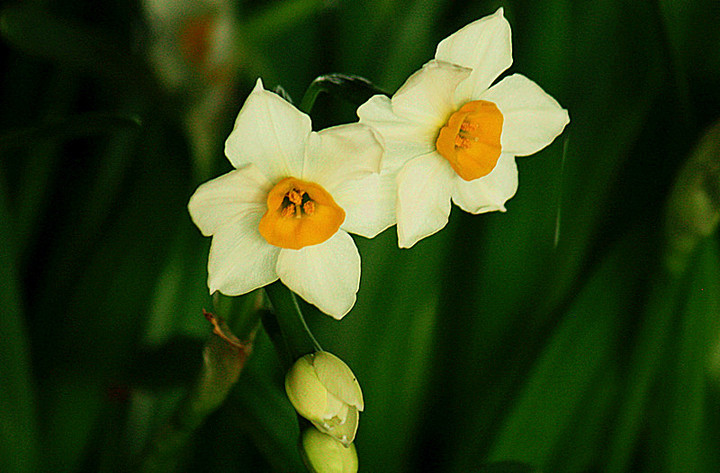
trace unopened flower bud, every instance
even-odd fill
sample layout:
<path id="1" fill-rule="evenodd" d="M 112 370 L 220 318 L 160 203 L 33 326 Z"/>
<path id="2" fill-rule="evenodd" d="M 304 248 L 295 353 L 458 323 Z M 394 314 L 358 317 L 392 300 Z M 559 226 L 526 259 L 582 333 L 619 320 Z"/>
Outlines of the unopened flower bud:
<path id="1" fill-rule="evenodd" d="M 303 433 L 301 441 L 303 457 L 308 468 L 314 473 L 354 473 L 358 471 L 358 459 L 355 447 L 352 443 L 346 446 L 335 438 L 325 434 L 313 428 L 309 428 Z"/>
<path id="2" fill-rule="evenodd" d="M 342 360 L 328 352 L 321 351 L 306 355 L 299 359 L 287 373 L 285 383 L 286 390 L 288 397 L 298 413 L 313 423 L 320 431 L 332 436 L 345 445 L 351 444 L 354 440 L 358 425 L 360 411 L 364 410 L 364 403 L 360 386 L 351 370 Z"/>

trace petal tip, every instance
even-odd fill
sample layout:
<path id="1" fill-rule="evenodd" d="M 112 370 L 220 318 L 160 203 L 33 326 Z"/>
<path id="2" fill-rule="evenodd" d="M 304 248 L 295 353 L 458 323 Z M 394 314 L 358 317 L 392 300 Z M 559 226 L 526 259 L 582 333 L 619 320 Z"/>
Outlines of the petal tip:
<path id="1" fill-rule="evenodd" d="M 220 288 L 208 277 L 207 285 L 208 285 L 209 292 L 211 296 L 215 294 L 216 292 L 221 293 Z"/>
<path id="2" fill-rule="evenodd" d="M 341 320 L 351 311 L 355 304 L 356 300 L 356 295 L 353 295 L 353 296 L 352 300 L 347 308 L 337 311 L 329 312 L 325 312 L 336 320 Z"/>

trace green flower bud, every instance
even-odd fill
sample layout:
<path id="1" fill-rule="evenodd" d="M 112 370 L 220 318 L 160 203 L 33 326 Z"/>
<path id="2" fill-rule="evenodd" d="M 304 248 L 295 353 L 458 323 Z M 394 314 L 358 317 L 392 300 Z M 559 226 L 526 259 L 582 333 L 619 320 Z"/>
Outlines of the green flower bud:
<path id="1" fill-rule="evenodd" d="M 347 446 L 353 442 L 358 426 L 359 412 L 365 408 L 361 390 L 356 378 L 348 366 L 340 359 L 328 352 L 321 351 L 306 355 L 299 359 L 287 373 L 285 383 L 286 390 L 288 397 L 298 413 L 313 423 L 320 431 L 332 436 Z"/>
<path id="2" fill-rule="evenodd" d="M 358 459 L 355 447 L 352 443 L 346 446 L 335 438 L 320 432 L 313 428 L 309 428 L 303 434 L 301 439 L 303 458 L 308 468 L 314 473 L 354 473 L 358 471 Z"/>

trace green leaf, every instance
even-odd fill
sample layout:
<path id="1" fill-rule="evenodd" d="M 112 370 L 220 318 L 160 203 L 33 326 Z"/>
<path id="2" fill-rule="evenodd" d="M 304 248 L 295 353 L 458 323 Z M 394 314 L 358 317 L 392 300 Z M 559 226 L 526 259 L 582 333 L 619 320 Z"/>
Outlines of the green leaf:
<path id="1" fill-rule="evenodd" d="M 107 158 L 108 174 L 91 175 L 96 180 L 90 191 L 84 188 L 78 190 L 78 207 L 68 213 L 82 211 L 80 218 L 63 220 L 61 235 L 51 242 L 44 274 L 33 302 L 36 343 L 42 348 L 38 370 L 42 380 L 41 401 L 52 414 L 52 428 L 45 437 L 44 449 L 49 467 L 55 471 L 71 471 L 78 466 L 104 401 L 106 387 L 125 379 L 125 368 L 131 363 L 133 350 L 141 339 L 158 281 L 169 255 L 172 242 L 181 222 L 190 225 L 185 209 L 190 170 L 180 154 L 169 154 L 156 129 L 145 129 L 140 143 L 138 133 L 131 137 L 123 133 L 111 139 Z M 131 175 L 122 176 L 125 167 L 136 154 L 142 157 Z M 85 390 L 84 396 L 64 396 L 63 389 Z M 68 413 L 82 409 L 83 415 L 73 416 Z M 122 194 L 114 194 L 122 181 Z M 184 312 L 175 312 L 178 319 Z"/>
<path id="2" fill-rule="evenodd" d="M 355 307 L 339 322 L 309 307 L 306 312 L 309 324 L 325 348 L 345 361 L 353 370 L 363 391 L 365 410 L 361 415 L 356 441 L 361 469 L 369 471 L 411 471 L 414 459 L 412 450 L 416 441 L 414 434 L 428 414 L 425 402 L 431 372 L 429 368 L 437 354 L 436 323 L 440 301 L 437 279 L 443 268 L 444 247 L 452 231 L 448 229 L 437 236 L 418 243 L 410 252 L 397 248 L 397 238 L 394 227 L 371 240 L 355 238 L 363 260 L 361 287 Z"/>
<path id="3" fill-rule="evenodd" d="M 4 131 L 0 136 L 0 152 L 4 152 L 9 148 L 32 145 L 41 140 L 69 139 L 94 135 L 110 133 L 126 129 L 139 129 L 142 125 L 138 116 L 125 116 L 99 112 L 89 112 L 82 114 L 63 118 L 49 119 L 36 126 Z"/>
<path id="4" fill-rule="evenodd" d="M 435 46 L 432 42 L 444 2 L 436 0 L 416 0 L 403 4 L 399 11 L 394 12 L 398 17 L 391 18 L 386 26 L 390 29 L 389 33 L 393 39 L 388 45 L 385 41 L 382 47 L 387 49 L 387 60 L 382 64 L 386 65 L 378 80 L 381 85 L 396 82 L 397 73 L 403 71 L 408 75 L 422 66 L 426 62 L 433 58 L 435 51 Z"/>
<path id="5" fill-rule="evenodd" d="M 664 264 L 651 280 L 650 290 L 643 314 L 643 321 L 631 359 L 627 386 L 621 404 L 618 422 L 608 460 L 608 471 L 619 472 L 626 470 L 632 461 L 632 455 L 641 436 L 640 421 L 650 407 L 649 394 L 658 377 L 664 380 L 662 358 L 676 342 L 674 338 L 676 325 L 682 324 L 684 296 L 690 274 L 685 270 L 696 246 L 707 239 L 716 230 L 720 217 L 720 183 L 718 169 L 720 128 L 716 125 L 704 136 L 696 150 L 678 174 L 675 186 L 668 201 L 665 219 L 666 226 L 663 252 Z"/>
<path id="6" fill-rule="evenodd" d="M 232 392 L 226 405 L 219 413 L 226 416 L 233 426 L 244 434 L 244 439 L 249 439 L 255 447 L 272 467 L 272 471 L 305 472 L 300 456 L 298 445 L 300 431 L 298 425 L 298 416 L 287 398 L 284 388 L 284 370 L 280 368 L 276 354 L 265 334 L 261 331 L 256 342 L 256 350 L 236 389 Z M 248 445 L 242 445 L 242 449 L 247 453 Z M 266 469 L 256 468 L 259 472 Z"/>
<path id="7" fill-rule="evenodd" d="M 696 255 L 691 270 L 690 281 L 684 294 L 686 298 L 684 306 L 679 309 L 675 343 L 669 345 L 662 371 L 656 382 L 657 402 L 649 406 L 655 418 L 654 427 L 649 435 L 656 454 L 652 456 L 648 471 L 671 473 L 681 471 L 707 471 L 701 466 L 705 456 L 702 448 L 704 427 L 708 419 L 708 367 L 716 349 L 720 332 L 720 255 L 717 242 L 713 239 L 706 239 Z"/>
<path id="8" fill-rule="evenodd" d="M 0 33 L 11 45 L 28 54 L 40 57 L 61 65 L 76 68 L 96 74 L 120 89 L 140 83 L 151 83 L 145 80 L 147 76 L 127 52 L 118 47 L 112 40 L 98 33 L 86 29 L 83 25 L 67 20 L 55 17 L 34 3 L 27 2 L 5 8 L 0 15 Z"/>
<path id="9" fill-rule="evenodd" d="M 476 473 L 535 473 L 539 471 L 530 465 L 524 463 L 509 461 L 505 461 L 503 462 L 497 462 L 488 464 L 481 467 Z"/>
<path id="10" fill-rule="evenodd" d="M 242 26 L 243 33 L 247 38 L 255 43 L 260 43 L 267 40 L 269 35 L 275 35 L 279 32 L 287 29 L 329 7 L 325 0 L 286 0 L 266 8 L 250 17 Z"/>
<path id="11" fill-rule="evenodd" d="M 639 252 L 640 243 L 648 238 L 637 230 L 626 237 L 607 256 L 571 305 L 540 356 L 508 412 L 488 456 L 492 460 L 510 459 L 523 461 L 547 468 L 552 455 L 556 450 L 563 435 L 581 410 L 580 406 L 590 389 L 594 389 L 599 374 L 612 368 L 612 361 L 617 348 L 616 334 L 626 312 L 637 304 L 643 282 L 636 269 L 644 264 Z M 634 264 L 628 264 L 631 258 Z"/>
<path id="12" fill-rule="evenodd" d="M 11 473 L 32 473 L 37 469 L 38 440 L 35 386 L 31 374 L 30 345 L 27 335 L 21 296 L 21 287 L 17 272 L 15 248 L 12 232 L 12 218 L 9 212 L 7 196 L 5 192 L 4 177 L 0 173 L 0 282 L 0 301 L 2 301 L 2 312 L 0 318 L 0 378 L 2 385 L 0 389 L 0 471 Z"/>
<path id="13" fill-rule="evenodd" d="M 202 354 L 202 367 L 193 386 L 170 420 L 157 431 L 140 459 L 139 471 L 151 473 L 157 471 L 177 471 L 179 461 L 189 441 L 197 429 L 205 420 L 212 413 L 224 402 L 230 390 L 234 387 L 252 349 L 252 342 L 241 343 L 232 333 L 224 322 L 209 314 L 205 314 L 215 329 L 205 345 Z"/>

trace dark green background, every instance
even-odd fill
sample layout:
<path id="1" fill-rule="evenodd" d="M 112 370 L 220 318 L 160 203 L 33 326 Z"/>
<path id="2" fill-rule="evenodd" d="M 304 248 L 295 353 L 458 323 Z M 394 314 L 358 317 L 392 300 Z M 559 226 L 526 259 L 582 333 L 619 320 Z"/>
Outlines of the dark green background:
<path id="1" fill-rule="evenodd" d="M 720 472 L 720 260 L 717 235 L 698 239 L 683 271 L 670 274 L 662 265 L 669 243 L 663 236 L 667 202 L 675 178 L 706 129 L 720 117 L 720 3 L 715 0 L 635 1 L 607 0 L 476 1 L 384 0 L 236 2 L 243 46 L 233 101 L 218 133 L 216 159 L 206 176 L 196 170 L 181 123 L 186 96 L 163 92 L 144 57 L 146 25 L 136 1 L 5 1 L 2 15 L 0 128 L 0 472 L 124 472 L 153 430 L 162 425 L 193 381 L 210 328 L 201 311 L 213 307 L 205 285 L 208 242 L 190 222 L 185 205 L 198 184 L 231 169 L 222 154 L 222 142 L 258 74 L 270 89 L 280 84 L 297 103 L 314 77 L 334 71 L 364 76 L 390 93 L 434 54 L 436 43 L 457 29 L 503 6 L 513 32 L 513 71 L 531 77 L 570 111 L 571 123 L 553 144 L 534 156 L 518 159 L 521 186 L 504 213 L 471 216 L 454 207 L 448 227 L 409 250 L 397 250 L 394 228 L 371 240 L 355 238 L 364 262 L 356 307 L 339 323 L 305 305 L 307 319 L 324 348 L 346 360 L 360 380 L 367 402 L 356 441 L 362 472 L 432 471 L 471 472 L 492 461 L 517 460 L 547 472 Z M 180 471 L 302 471 L 296 445 L 299 427 L 283 391 L 281 366 L 267 337 L 261 332 L 248 367 L 222 407 L 208 418 L 179 456 Z M 354 106 L 322 95 L 312 113 L 316 128 L 354 120 Z M 720 157 L 714 149 L 716 187 Z"/>

